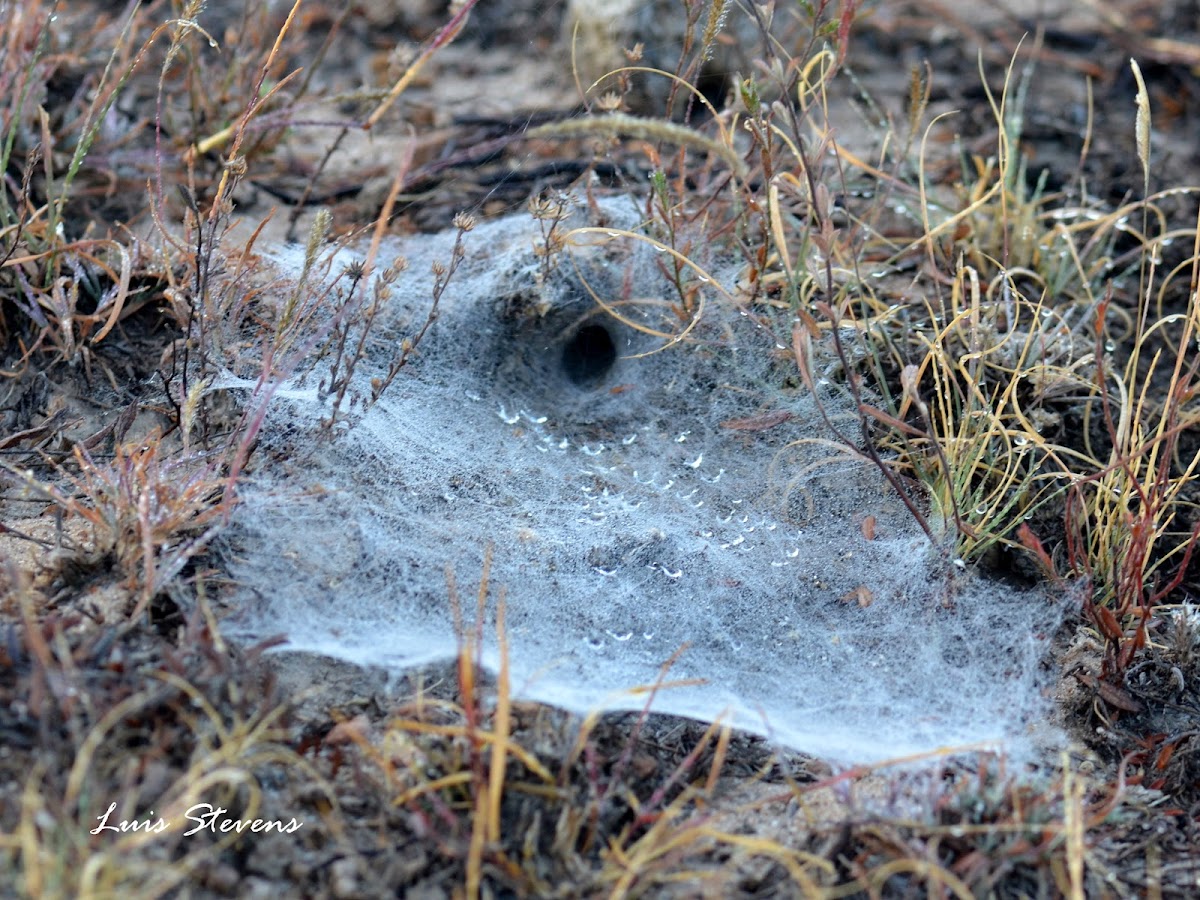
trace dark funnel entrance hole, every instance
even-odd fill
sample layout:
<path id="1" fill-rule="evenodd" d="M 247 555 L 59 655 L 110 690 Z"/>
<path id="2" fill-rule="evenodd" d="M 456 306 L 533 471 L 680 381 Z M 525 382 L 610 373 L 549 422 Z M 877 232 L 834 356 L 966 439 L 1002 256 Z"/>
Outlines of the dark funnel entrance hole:
<path id="1" fill-rule="evenodd" d="M 572 336 L 563 349 L 562 364 L 565 374 L 572 383 L 580 387 L 591 387 L 597 384 L 615 364 L 617 357 L 617 350 L 611 335 L 603 325 L 591 324 L 582 327 Z"/>

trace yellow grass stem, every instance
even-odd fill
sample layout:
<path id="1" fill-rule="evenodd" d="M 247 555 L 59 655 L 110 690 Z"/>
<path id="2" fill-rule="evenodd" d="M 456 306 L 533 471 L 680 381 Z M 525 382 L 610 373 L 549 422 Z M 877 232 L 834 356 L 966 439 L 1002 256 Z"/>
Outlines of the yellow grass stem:
<path id="1" fill-rule="evenodd" d="M 525 136 L 534 139 L 591 137 L 604 136 L 670 143 L 699 150 L 723 160 L 739 178 L 745 178 L 748 173 L 746 164 L 732 147 L 709 138 L 687 127 L 670 122 L 618 113 L 611 113 L 606 115 L 580 118 L 547 124 L 527 131 Z"/>

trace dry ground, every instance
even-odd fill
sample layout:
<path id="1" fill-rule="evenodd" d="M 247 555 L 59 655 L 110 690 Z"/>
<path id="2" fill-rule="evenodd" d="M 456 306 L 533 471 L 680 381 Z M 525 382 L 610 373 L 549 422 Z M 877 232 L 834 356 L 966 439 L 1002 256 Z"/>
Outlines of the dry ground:
<path id="1" fill-rule="evenodd" d="M 1150 648 L 1139 659 L 1143 690 L 1105 690 L 1095 678 L 1103 643 L 1082 619 L 1061 639 L 1063 680 L 1059 706 L 1077 741 L 1033 786 L 1010 782 L 990 764 L 947 772 L 938 799 L 912 807 L 883 770 L 834 774 L 823 763 L 670 717 L 616 716 L 585 723 L 544 707 L 514 703 L 502 730 L 494 684 L 469 664 L 400 678 L 320 660 L 230 646 L 220 636 L 223 572 L 200 542 L 159 582 L 136 563 L 138 493 L 196 480 L 180 546 L 218 525 L 230 469 L 169 465 L 187 449 L 179 428 L 178 344 L 185 323 L 172 307 L 188 271 L 162 264 L 163 230 L 184 233 L 191 201 L 173 187 L 185 182 L 203 210 L 220 189 L 222 143 L 188 152 L 238 111 L 259 60 L 287 14 L 226 3 L 197 19 L 225 49 L 204 70 L 232 76 L 198 101 L 182 72 L 208 49 L 192 40 L 167 76 L 166 114 L 155 109 L 164 38 L 109 111 L 65 212 L 68 237 L 141 241 L 145 263 L 115 330 L 69 359 L 48 339 L 32 351 L 7 294 L 0 444 L 6 464 L 0 540 L 0 893 L 19 896 L 582 896 L 1061 896 L 1194 896 L 1200 884 L 1200 668 Z M 636 148 L 519 140 L 528 124 L 577 114 L 580 100 L 563 53 L 558 3 L 482 3 L 464 32 L 437 54 L 375 131 L 341 130 L 379 102 L 361 95 L 363 83 L 386 89 L 409 62 L 396 48 L 426 46 L 448 18 L 441 4 L 361 4 L 348 16 L 315 3 L 303 9 L 283 72 L 304 64 L 313 78 L 304 101 L 241 147 L 250 169 L 237 186 L 235 228 L 221 240 L 222 267 L 234 268 L 256 225 L 274 209 L 260 243 L 306 235 L 317 208 L 331 211 L 336 233 L 362 231 L 380 214 L 399 165 L 409 169 L 391 226 L 398 233 L 445 229 L 460 209 L 482 216 L 523 208 L 530 196 L 593 176 L 602 188 L 621 189 L 644 162 Z M 869 160 L 888 139 L 884 121 L 906 122 L 911 67 L 929 72 L 927 118 L 959 110 L 931 131 L 927 180 L 948 198 L 962 178 L 959 148 L 987 154 L 997 139 L 977 63 L 1000 78 L 1022 38 L 1038 72 L 1027 101 L 1020 151 L 1055 191 L 1086 181 L 1094 198 L 1115 207 L 1141 191 L 1129 56 L 1139 58 L 1156 114 L 1152 190 L 1200 183 L 1200 41 L 1196 3 L 867 3 L 852 29 L 846 67 L 827 100 L 842 144 Z M 175 820 L 199 803 L 228 807 L 230 817 L 303 823 L 295 834 L 90 833 L 111 802 L 116 820 Z M 66 128 L 106 51 L 58 49 L 47 91 L 31 100 L 51 113 L 47 128 Z M 96 29 L 120 20 L 121 5 L 97 2 L 61 9 L 52 28 Z M 910 190 L 876 223 L 881 232 L 919 233 Z M 240 423 L 237 409 L 210 409 L 195 434 L 206 447 Z M 97 487 L 76 447 L 101 468 L 116 455 L 130 480 Z M 132 505 L 132 532 L 86 512 Z M 157 224 L 146 207 L 146 183 L 167 181 Z M 1005 550 L 988 563 L 1025 576 L 1035 569 Z M 1198 589 L 1191 569 L 1163 605 L 1180 603 Z M 138 22 L 166 22 L 172 7 L 151 2 Z M 4 42 L 16 41 L 12 2 L 2 5 Z M 1194 196 L 1167 213 L 1194 227 Z M 151 434 L 154 445 L 141 456 L 118 448 Z M 26 146 L 4 176 L 19 189 Z M 0 255 L 10 267 L 12 230 L 0 233 Z M 1091 78 L 1094 118 L 1082 163 Z M 898 302 L 913 282 L 906 273 L 895 281 Z"/>

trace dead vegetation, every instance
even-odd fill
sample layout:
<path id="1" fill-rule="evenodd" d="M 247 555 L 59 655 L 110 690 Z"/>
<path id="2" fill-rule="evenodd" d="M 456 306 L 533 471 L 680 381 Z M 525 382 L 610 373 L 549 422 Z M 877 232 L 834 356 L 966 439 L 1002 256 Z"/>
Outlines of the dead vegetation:
<path id="1" fill-rule="evenodd" d="M 0 341 L 3 345 L 3 645 L 0 649 L 0 881 L 22 896 L 304 895 L 541 896 L 1190 896 L 1200 877 L 1200 636 L 1195 597 L 1199 240 L 1196 169 L 1172 137 L 1197 121 L 1194 45 L 1149 36 L 1187 24 L 1186 5 L 1097 4 L 1092 30 L 1073 34 L 1000 24 L 989 42 L 969 26 L 948 45 L 921 44 L 932 14 L 915 5 L 802 4 L 774 10 L 686 1 L 675 69 L 649 72 L 639 51 L 579 108 L 527 110 L 523 121 L 438 120 L 438 82 L 456 74 L 435 60 L 485 36 L 468 0 L 370 35 L 354 7 L 172 4 L 66 4 L 24 0 L 0 5 Z M 582 241 L 652 241 L 675 295 L 632 322 L 671 351 L 701 316 L 752 315 L 786 348 L 806 384 L 837 377 L 858 401 L 859 419 L 841 438 L 876 462 L 945 552 L 1077 597 L 1080 614 L 1062 640 L 1062 714 L 1092 755 L 1063 753 L 1033 785 L 986 756 L 973 768 L 949 764 L 919 810 L 888 768 L 831 773 L 816 762 L 781 757 L 728 729 L 654 717 L 652 688 L 643 715 L 581 721 L 513 700 L 503 667 L 492 679 L 478 667 L 478 636 L 466 633 L 456 667 L 400 688 L 283 695 L 260 648 L 232 648 L 219 637 L 222 575 L 205 552 L 237 505 L 238 477 L 254 458 L 263 404 L 235 405 L 212 385 L 221 371 L 266 383 L 307 364 L 335 398 L 329 436 L 376 398 L 349 394 L 350 375 L 401 261 L 375 259 L 384 230 L 440 226 L 526 202 L 543 223 L 546 275 Z M 309 228 L 308 266 L 320 267 L 324 240 L 372 224 L 370 262 L 320 295 L 301 281 L 283 305 L 272 304 L 255 249 L 272 227 L 262 197 L 293 209 L 273 215 L 289 232 Z M 644 229 L 617 234 L 559 230 L 563 191 L 627 191 L 644 184 Z M 1095 75 L 1074 132 L 1037 105 L 1031 85 L 1055 67 Z M 717 83 L 707 66 L 724 16 L 754 16 L 754 67 Z M 744 255 L 741 282 L 706 305 L 704 252 L 696 233 Z M 343 171 L 346 146 L 375 129 L 411 138 L 387 165 Z M 381 393 L 407 365 L 454 274 L 456 256 L 430 278 L 430 316 L 401 349 Z M 933 62 L 880 76 L 870 50 L 909 45 Z M 862 110 L 874 157 L 838 137 L 847 96 Z M 545 48 L 560 38 L 552 8 L 532 5 L 530 40 Z M 296 833 L 220 832 L 218 820 L 303 822 Z M 949 147 L 945 106 L 974 100 L 966 128 Z M 366 46 L 369 78 L 335 63 Z M 833 345 L 838 371 L 817 371 L 815 345 Z M 962 84 L 954 97 L 936 83 L 943 63 Z M 1034 155 L 1049 134 L 1059 149 L 1043 169 Z M 110 803 L 123 831 L 95 830 Z M 498 605 L 484 569 L 477 603 Z M 207 826 L 185 811 L 224 808 Z"/>

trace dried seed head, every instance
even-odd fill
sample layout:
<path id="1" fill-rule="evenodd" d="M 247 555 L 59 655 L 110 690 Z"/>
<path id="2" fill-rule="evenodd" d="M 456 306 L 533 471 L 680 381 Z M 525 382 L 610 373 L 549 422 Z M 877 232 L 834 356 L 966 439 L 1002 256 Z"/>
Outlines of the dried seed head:
<path id="1" fill-rule="evenodd" d="M 620 111 L 623 105 L 623 100 L 621 96 L 614 92 L 607 92 L 596 101 L 597 108 L 602 112 L 615 112 Z"/>
<path id="2" fill-rule="evenodd" d="M 475 227 L 476 223 L 475 217 L 468 213 L 464 212 L 459 212 L 453 218 L 452 223 L 458 230 L 465 233 L 470 231 Z"/>
<path id="3" fill-rule="evenodd" d="M 568 199 L 562 195 L 553 196 L 539 195 L 530 198 L 527 205 L 529 212 L 534 219 L 540 220 L 560 218 L 564 212 L 564 204 Z"/>
<path id="4" fill-rule="evenodd" d="M 1135 133 L 1138 157 L 1143 169 L 1146 183 L 1148 184 L 1150 168 L 1150 137 L 1151 117 L 1149 95 L 1139 66 L 1136 60 L 1131 59 L 1130 63 L 1137 85 L 1137 93 L 1136 97 L 1137 113 L 1135 123 Z"/>
<path id="5" fill-rule="evenodd" d="M 306 266 L 311 267 L 315 262 L 321 246 L 327 237 L 332 220 L 332 216 L 328 209 L 321 208 L 315 215 L 308 237 L 305 254 Z"/>
<path id="6" fill-rule="evenodd" d="M 406 258 L 402 256 L 397 256 L 388 267 L 384 269 L 380 276 L 381 280 L 386 284 L 390 284 L 395 281 L 399 274 L 406 270 L 408 266 L 408 262 Z"/>

